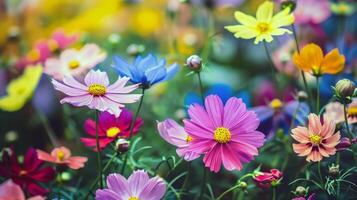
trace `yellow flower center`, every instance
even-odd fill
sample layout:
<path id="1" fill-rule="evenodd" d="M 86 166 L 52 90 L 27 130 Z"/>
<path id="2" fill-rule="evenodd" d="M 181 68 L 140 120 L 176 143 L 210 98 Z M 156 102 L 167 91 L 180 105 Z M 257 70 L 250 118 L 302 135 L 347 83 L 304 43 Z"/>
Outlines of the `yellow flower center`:
<path id="1" fill-rule="evenodd" d="M 40 58 L 40 54 L 39 50 L 35 49 L 33 50 L 32 50 L 28 53 L 28 57 L 30 61 L 34 62 L 39 60 Z"/>
<path id="2" fill-rule="evenodd" d="M 103 96 L 106 92 L 106 87 L 100 84 L 92 84 L 88 87 L 88 91 L 91 95 L 96 96 Z"/>
<path id="3" fill-rule="evenodd" d="M 270 26 L 269 24 L 264 22 L 261 22 L 257 24 L 257 30 L 260 34 L 264 34 L 268 32 L 270 30 Z"/>
<path id="4" fill-rule="evenodd" d="M 130 196 L 128 200 L 139 200 L 139 198 L 137 197 L 131 196 L 131 198 Z"/>
<path id="5" fill-rule="evenodd" d="M 226 128 L 222 127 L 218 127 L 214 132 L 214 140 L 219 143 L 224 144 L 230 141 L 231 139 L 231 135 L 230 131 Z"/>
<path id="6" fill-rule="evenodd" d="M 274 99 L 269 103 L 271 104 L 269 104 L 271 108 L 276 109 L 280 109 L 282 107 L 283 103 L 278 99 Z"/>
<path id="7" fill-rule="evenodd" d="M 186 139 L 186 143 L 187 143 L 191 142 L 193 138 L 189 135 L 187 135 Z"/>
<path id="8" fill-rule="evenodd" d="M 107 137 L 111 137 L 110 138 L 114 137 L 119 133 L 120 133 L 121 130 L 119 128 L 115 127 L 110 127 L 112 128 L 107 129 L 106 133 Z"/>
<path id="9" fill-rule="evenodd" d="M 314 145 L 315 143 L 315 145 L 320 143 L 321 141 L 321 136 L 317 134 L 314 134 L 310 135 L 310 140 Z"/>
<path id="10" fill-rule="evenodd" d="M 68 67 L 73 70 L 74 69 L 78 68 L 80 65 L 79 61 L 77 60 L 72 60 L 68 63 Z"/>
<path id="11" fill-rule="evenodd" d="M 352 107 L 348 108 L 348 116 L 351 117 L 357 116 L 357 107 Z"/>
<path id="12" fill-rule="evenodd" d="M 58 151 L 57 152 L 57 158 L 59 161 L 63 161 L 63 160 L 65 156 L 64 152 L 60 150 Z"/>
<path id="13" fill-rule="evenodd" d="M 48 45 L 51 51 L 53 52 L 57 50 L 59 46 L 56 40 L 52 39 L 51 38 L 48 42 Z"/>

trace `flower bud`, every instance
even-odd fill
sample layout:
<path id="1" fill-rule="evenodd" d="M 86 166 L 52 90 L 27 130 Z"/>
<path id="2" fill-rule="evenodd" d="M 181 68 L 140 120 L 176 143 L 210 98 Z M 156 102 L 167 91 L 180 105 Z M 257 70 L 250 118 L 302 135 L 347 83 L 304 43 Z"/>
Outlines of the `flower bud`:
<path id="1" fill-rule="evenodd" d="M 120 139 L 118 140 L 117 140 L 116 144 L 116 148 L 119 153 L 124 153 L 128 151 L 129 149 L 129 141 L 128 141 L 124 139 Z"/>
<path id="2" fill-rule="evenodd" d="M 294 194 L 300 197 L 305 197 L 305 196 L 307 193 L 307 189 L 301 186 L 298 186 L 295 190 Z"/>
<path id="3" fill-rule="evenodd" d="M 246 182 L 242 181 L 240 183 L 239 181 L 238 187 L 243 190 L 246 190 L 248 185 L 247 184 Z"/>
<path id="4" fill-rule="evenodd" d="M 297 95 L 299 103 L 300 102 L 302 102 L 307 100 L 308 98 L 308 96 L 306 92 L 304 91 L 299 91 Z"/>
<path id="5" fill-rule="evenodd" d="M 199 56 L 195 55 L 191 55 L 186 61 L 186 64 L 189 69 L 195 71 L 200 71 L 202 66 L 202 60 Z"/>
<path id="6" fill-rule="evenodd" d="M 145 51 L 145 46 L 140 44 L 130 44 L 127 48 L 127 53 L 130 55 L 135 57 L 135 56 L 139 55 Z"/>
<path id="7" fill-rule="evenodd" d="M 332 164 L 332 166 L 330 166 L 328 171 L 329 175 L 335 178 L 339 175 L 339 165 L 336 165 Z"/>
<path id="8" fill-rule="evenodd" d="M 286 1 L 282 1 L 280 5 L 281 10 L 283 10 L 287 8 L 291 9 L 290 10 L 290 14 L 291 13 L 295 10 L 296 6 L 296 2 L 293 0 L 284 0 Z"/>
<path id="9" fill-rule="evenodd" d="M 356 88 L 355 83 L 348 79 L 342 79 L 337 82 L 335 86 L 335 95 L 337 95 L 339 97 L 344 97 L 344 98 L 353 96 L 354 92 Z"/>

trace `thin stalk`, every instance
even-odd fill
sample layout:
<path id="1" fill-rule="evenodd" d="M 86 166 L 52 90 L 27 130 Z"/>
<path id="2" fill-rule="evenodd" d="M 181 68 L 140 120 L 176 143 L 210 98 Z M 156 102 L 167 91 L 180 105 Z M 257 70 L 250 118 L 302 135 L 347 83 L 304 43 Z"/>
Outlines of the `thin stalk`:
<path id="1" fill-rule="evenodd" d="M 142 91 L 142 96 L 140 100 L 139 105 L 133 119 L 132 120 L 130 125 L 129 140 L 129 144 L 131 143 L 133 130 L 134 130 L 134 126 L 140 111 L 143 103 L 145 91 L 145 89 L 143 86 Z M 126 154 L 124 160 L 121 170 L 121 174 L 123 175 L 125 171 L 125 168 L 127 164 L 128 157 L 131 151 L 130 152 L 130 147 L 129 145 L 129 149 Z"/>
<path id="2" fill-rule="evenodd" d="M 59 145 L 60 144 L 56 141 L 58 141 L 52 128 L 50 125 L 50 124 L 45 116 L 40 110 L 36 109 L 37 115 L 38 115 L 41 122 L 44 128 L 46 133 L 47 133 L 48 137 L 49 138 L 51 143 L 54 147 L 58 147 Z"/>
<path id="3" fill-rule="evenodd" d="M 199 83 L 200 95 L 203 105 L 204 103 L 204 93 L 203 86 L 201 78 L 201 76 L 200 72 L 197 72 L 198 81 Z"/>
<path id="4" fill-rule="evenodd" d="M 321 181 L 322 184 L 323 182 L 323 180 L 321 172 L 321 163 L 322 162 L 318 161 L 318 167 L 317 165 L 318 170 L 318 174 Z"/>
<path id="5" fill-rule="evenodd" d="M 346 103 L 342 104 L 344 105 L 344 115 L 345 123 L 348 135 L 349 138 L 351 143 L 352 143 L 353 136 L 350 130 L 348 122 L 347 107 Z"/>
<path id="6" fill-rule="evenodd" d="M 204 166 L 203 171 L 203 176 L 202 180 L 201 185 L 200 193 L 198 197 L 198 200 L 201 200 L 203 196 L 205 188 L 207 175 L 207 171 Z"/>
<path id="7" fill-rule="evenodd" d="M 58 196 L 58 200 L 61 200 L 61 195 L 62 181 L 62 174 L 60 171 L 58 174 L 59 179 L 58 177 L 59 187 Z"/>
<path id="8" fill-rule="evenodd" d="M 319 113 L 320 111 L 320 93 L 319 80 L 319 76 L 316 76 L 316 94 L 317 92 L 316 97 L 316 113 Z"/>
<path id="9" fill-rule="evenodd" d="M 272 200 L 276 200 L 276 187 L 273 187 L 273 191 Z"/>
<path id="10" fill-rule="evenodd" d="M 278 82 L 275 71 L 276 69 L 269 51 L 266 41 L 264 40 L 263 42 L 265 51 L 269 62 L 271 67 L 271 72 L 274 79 L 277 84 Z"/>
<path id="11" fill-rule="evenodd" d="M 246 174 L 243 176 L 238 180 L 236 185 L 223 192 L 216 200 L 220 200 L 221 199 L 227 194 L 231 192 L 240 187 L 240 182 L 244 180 L 246 178 L 253 176 L 253 174 L 251 173 L 247 173 L 249 174 Z"/>
<path id="12" fill-rule="evenodd" d="M 188 172 L 183 183 L 181 190 L 184 191 L 185 191 L 186 187 L 187 184 L 191 173 L 191 162 L 188 162 L 187 171 Z"/>
<path id="13" fill-rule="evenodd" d="M 97 109 L 95 112 L 96 131 L 96 142 L 97 158 L 97 162 L 99 173 L 99 186 L 101 190 L 103 187 L 103 180 L 102 182 L 103 174 L 102 168 L 101 153 L 99 143 L 99 133 L 98 129 L 99 125 L 98 118 L 99 112 Z"/>

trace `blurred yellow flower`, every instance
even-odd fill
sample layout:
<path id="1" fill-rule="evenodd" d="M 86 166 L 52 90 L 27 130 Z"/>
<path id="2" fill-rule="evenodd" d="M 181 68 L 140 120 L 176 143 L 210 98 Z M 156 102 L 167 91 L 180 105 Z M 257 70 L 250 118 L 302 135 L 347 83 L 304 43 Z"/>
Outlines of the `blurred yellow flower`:
<path id="1" fill-rule="evenodd" d="M 11 81 L 7 87 L 7 95 L 2 97 L 0 97 L 0 109 L 3 110 L 10 112 L 16 111 L 22 108 L 25 104 L 32 96 L 37 86 L 41 76 L 42 72 L 42 68 L 41 64 L 36 66 L 28 66 L 25 70 L 23 74 L 19 77 Z"/>
<path id="2" fill-rule="evenodd" d="M 247 15 L 237 10 L 234 14 L 236 20 L 241 24 L 239 25 L 224 26 L 227 30 L 233 33 L 236 38 L 250 39 L 255 38 L 254 44 L 257 44 L 262 41 L 270 42 L 273 40 L 273 36 L 282 35 L 286 33 L 290 34 L 293 33 L 289 30 L 281 27 L 285 26 L 290 25 L 294 22 L 294 16 L 290 13 L 290 9 L 288 8 L 285 9 L 273 16 L 273 11 L 274 3 L 266 1 L 258 7 L 256 14 L 256 19 L 252 16 Z"/>
<path id="3" fill-rule="evenodd" d="M 343 15 L 348 16 L 353 14 L 354 12 L 354 5 L 352 4 L 350 4 L 346 2 L 340 1 L 342 2 L 331 3 L 331 11 L 335 14 L 339 15 Z"/>
<path id="4" fill-rule="evenodd" d="M 145 6 L 142 6 L 135 10 L 132 17 L 132 29 L 138 34 L 142 36 L 149 36 L 157 32 L 161 29 L 162 29 L 164 22 L 164 14 L 156 9 Z"/>

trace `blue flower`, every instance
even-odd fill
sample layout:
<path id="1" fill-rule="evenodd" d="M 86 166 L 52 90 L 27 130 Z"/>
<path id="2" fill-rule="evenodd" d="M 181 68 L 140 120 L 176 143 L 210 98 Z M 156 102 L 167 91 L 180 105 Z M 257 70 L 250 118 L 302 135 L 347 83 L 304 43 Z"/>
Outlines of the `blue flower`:
<path id="1" fill-rule="evenodd" d="M 239 98 L 242 98 L 243 102 L 248 106 L 246 107 L 250 107 L 250 97 L 248 92 L 244 90 L 241 91 L 235 94 L 233 90 L 229 85 L 223 84 L 215 84 L 209 88 L 208 89 L 205 93 L 204 96 L 206 97 L 210 95 L 218 95 L 222 100 L 225 103 L 230 97 L 235 96 Z M 186 96 L 185 95 L 184 104 L 186 108 L 190 106 L 189 105 L 197 103 L 198 104 L 203 105 L 203 103 L 201 97 L 197 93 L 189 91 Z"/>
<path id="2" fill-rule="evenodd" d="M 135 84 L 140 83 L 144 88 L 148 88 L 154 84 L 168 80 L 174 77 L 174 75 L 178 72 L 179 68 L 178 64 L 173 64 L 166 69 L 166 60 L 164 59 L 159 60 L 151 54 L 150 54 L 145 57 L 137 56 L 132 64 L 130 64 L 119 56 L 114 56 L 114 67 L 118 72 L 120 76 L 124 76 L 129 77 L 131 82 Z"/>

